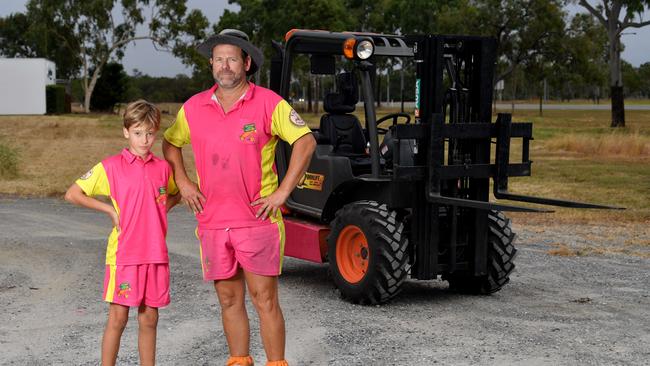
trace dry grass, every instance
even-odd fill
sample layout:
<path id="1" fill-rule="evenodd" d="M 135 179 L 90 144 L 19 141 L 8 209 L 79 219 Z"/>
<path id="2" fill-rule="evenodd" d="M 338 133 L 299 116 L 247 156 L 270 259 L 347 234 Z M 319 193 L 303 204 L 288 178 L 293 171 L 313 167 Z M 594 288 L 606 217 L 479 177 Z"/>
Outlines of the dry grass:
<path id="1" fill-rule="evenodd" d="M 572 134 L 555 137 L 546 143 L 546 147 L 553 150 L 578 153 L 584 156 L 595 156 L 600 158 L 613 159 L 627 159 L 646 158 L 650 157 L 650 137 L 641 135 L 638 131 L 630 134 L 610 133 L 598 136 Z"/>
<path id="2" fill-rule="evenodd" d="M 0 138 L 19 148 L 18 175 L 12 179 L 0 179 L 0 193 L 5 194 L 25 196 L 57 196 L 62 194 L 75 180 L 103 158 L 117 153 L 127 145 L 122 133 L 121 119 L 115 115 L 106 115 L 92 114 L 86 115 L 43 116 L 0 116 Z M 191 150 L 185 149 L 188 171 L 193 172 L 193 164 Z M 172 118 L 164 115 L 163 129 L 171 125 Z M 156 143 L 154 153 L 161 156 L 160 143 Z"/>
<path id="3" fill-rule="evenodd" d="M 536 111 L 517 111 L 513 121 L 533 121 L 535 138 L 531 147 L 531 158 L 533 162 L 533 177 L 511 178 L 509 186 L 514 193 L 606 204 L 627 207 L 626 211 L 558 209 L 556 213 L 536 215 L 509 214 L 517 220 L 531 222 L 620 223 L 631 222 L 650 225 L 650 161 L 647 148 L 650 137 L 650 111 L 629 111 L 626 115 L 628 128 L 614 132 L 609 127 L 609 111 L 547 111 L 543 117 L 538 117 Z M 59 116 L 0 116 L 0 140 L 17 151 L 17 176 L 13 178 L 0 177 L 0 194 L 47 196 L 62 194 L 73 181 L 101 159 L 118 152 L 126 145 L 121 132 L 121 121 L 119 115 L 93 114 L 74 114 Z M 160 104 L 163 111 L 163 130 L 172 123 L 180 103 Z M 320 115 L 306 112 L 301 114 L 311 127 L 318 127 Z M 184 149 L 188 170 L 193 174 L 193 158 L 190 147 Z M 378 117 L 397 110 L 378 110 Z M 160 143 L 156 143 L 154 153 L 161 155 Z M 363 120 L 363 111 L 358 107 L 356 113 Z M 516 140 L 512 152 L 518 149 Z"/>
<path id="4" fill-rule="evenodd" d="M 605 247 L 585 246 L 578 248 L 571 248 L 565 244 L 559 243 L 550 244 L 555 247 L 547 251 L 547 254 L 555 256 L 561 256 L 565 257 L 603 255 L 619 254 L 636 256 L 646 258 L 650 258 L 650 253 L 641 251 L 636 251 L 632 249 L 624 247 Z"/>

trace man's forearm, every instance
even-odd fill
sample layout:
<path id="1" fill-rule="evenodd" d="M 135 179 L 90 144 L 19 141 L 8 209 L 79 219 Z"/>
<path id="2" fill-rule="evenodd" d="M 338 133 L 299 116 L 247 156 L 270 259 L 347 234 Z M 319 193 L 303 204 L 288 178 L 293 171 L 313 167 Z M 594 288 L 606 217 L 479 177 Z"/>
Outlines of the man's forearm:
<path id="1" fill-rule="evenodd" d="M 176 182 L 184 182 L 189 180 L 186 170 L 184 165 L 182 152 L 181 148 L 175 146 L 164 139 L 162 147 L 164 157 L 168 161 L 172 168 Z"/>
<path id="2" fill-rule="evenodd" d="M 289 194 L 295 188 L 306 171 L 309 165 L 311 158 L 316 146 L 316 142 L 312 134 L 307 134 L 298 139 L 292 146 L 293 147 L 287 172 L 278 189 L 283 191 Z"/>

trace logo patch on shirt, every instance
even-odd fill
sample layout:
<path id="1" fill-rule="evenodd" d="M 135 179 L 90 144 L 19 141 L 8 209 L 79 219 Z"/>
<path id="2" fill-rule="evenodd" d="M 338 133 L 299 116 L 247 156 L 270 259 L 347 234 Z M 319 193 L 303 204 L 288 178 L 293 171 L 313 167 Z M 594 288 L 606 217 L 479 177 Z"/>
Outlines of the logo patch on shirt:
<path id="1" fill-rule="evenodd" d="M 122 297 L 128 298 L 129 294 L 129 293 L 131 290 L 130 284 L 128 282 L 124 282 L 119 285 L 118 297 Z"/>
<path id="2" fill-rule="evenodd" d="M 158 192 L 159 194 L 155 201 L 159 204 L 167 205 L 166 204 L 167 192 L 165 186 L 162 186 L 158 188 Z"/>
<path id="3" fill-rule="evenodd" d="M 243 132 L 240 136 L 240 140 L 243 141 L 250 143 L 255 143 L 256 141 L 256 128 L 255 123 L 250 123 L 243 126 Z"/>
<path id="4" fill-rule="evenodd" d="M 79 179 L 84 180 L 86 180 L 92 176 L 93 170 L 94 169 L 90 169 L 90 170 L 80 177 Z"/>
<path id="5" fill-rule="evenodd" d="M 297 126 L 302 127 L 300 126 L 305 126 L 305 122 L 294 109 L 292 109 L 289 117 L 292 123 Z"/>

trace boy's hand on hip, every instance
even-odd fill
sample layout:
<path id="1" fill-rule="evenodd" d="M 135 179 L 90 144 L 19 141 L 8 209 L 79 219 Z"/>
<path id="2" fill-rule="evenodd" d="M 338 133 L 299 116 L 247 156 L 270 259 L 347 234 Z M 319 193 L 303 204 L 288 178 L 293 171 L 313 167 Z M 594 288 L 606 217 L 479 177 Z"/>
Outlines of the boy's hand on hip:
<path id="1" fill-rule="evenodd" d="M 266 197 L 261 198 L 251 203 L 251 206 L 260 206 L 256 214 L 256 218 L 261 218 L 259 219 L 264 220 L 268 217 L 275 217 L 277 213 L 280 208 L 286 201 L 289 195 L 281 190 L 277 190 Z"/>
<path id="2" fill-rule="evenodd" d="M 206 199 L 202 193 L 201 193 L 197 184 L 189 180 L 185 182 L 176 182 L 182 199 L 188 206 L 192 211 L 195 214 L 199 213 L 203 211 L 203 204 L 205 203 Z"/>

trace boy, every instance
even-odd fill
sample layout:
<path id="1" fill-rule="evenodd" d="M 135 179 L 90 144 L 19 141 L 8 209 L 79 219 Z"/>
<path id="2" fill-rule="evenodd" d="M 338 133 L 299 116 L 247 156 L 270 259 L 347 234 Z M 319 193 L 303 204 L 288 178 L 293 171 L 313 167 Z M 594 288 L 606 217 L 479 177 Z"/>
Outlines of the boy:
<path id="1" fill-rule="evenodd" d="M 158 308 L 170 304 L 168 254 L 165 240 L 167 228 L 167 211 L 179 201 L 178 190 L 174 182 L 171 168 L 167 162 L 154 156 L 150 151 L 160 124 L 160 111 L 152 104 L 142 99 L 128 104 L 123 117 L 124 125 L 123 130 L 124 136 L 128 141 L 128 147 L 119 154 L 109 157 L 97 164 L 73 184 L 66 193 L 65 198 L 69 202 L 106 213 L 112 220 L 114 227 L 109 239 L 106 254 L 106 272 L 104 282 L 104 300 L 110 303 L 108 317 L 102 341 L 102 365 L 115 365 L 121 336 L 128 319 L 129 307 L 138 306 L 138 345 L 141 365 L 153 365 L 155 361 L 156 330 L 158 318 Z M 91 197 L 99 195 L 110 196 L 112 205 Z"/>

